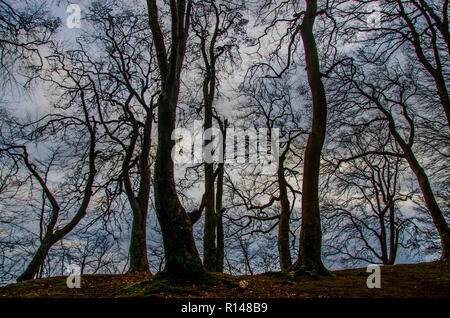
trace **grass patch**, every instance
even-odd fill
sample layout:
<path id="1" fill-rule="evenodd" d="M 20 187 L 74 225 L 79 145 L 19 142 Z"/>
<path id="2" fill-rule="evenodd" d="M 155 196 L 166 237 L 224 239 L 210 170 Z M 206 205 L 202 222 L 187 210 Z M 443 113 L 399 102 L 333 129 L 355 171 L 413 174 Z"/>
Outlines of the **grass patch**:
<path id="1" fill-rule="evenodd" d="M 122 288 L 117 293 L 113 294 L 118 297 L 163 297 L 168 294 L 179 296 L 198 296 L 202 292 L 211 292 L 220 285 L 237 286 L 236 278 L 230 275 L 219 273 L 213 273 L 207 272 L 201 280 L 198 279 L 194 281 L 189 280 L 183 281 L 178 280 L 174 281 L 162 273 L 156 275 L 152 278 L 144 281 L 128 285 Z"/>

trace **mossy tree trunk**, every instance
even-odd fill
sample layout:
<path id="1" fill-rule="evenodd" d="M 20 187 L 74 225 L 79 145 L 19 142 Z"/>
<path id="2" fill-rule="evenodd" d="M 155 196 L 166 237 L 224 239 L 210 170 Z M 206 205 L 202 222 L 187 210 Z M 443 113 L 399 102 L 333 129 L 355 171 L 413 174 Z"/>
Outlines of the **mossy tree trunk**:
<path id="1" fill-rule="evenodd" d="M 204 274 L 204 269 L 196 248 L 193 235 L 192 226 L 189 216 L 180 202 L 176 191 L 174 179 L 174 166 L 171 154 L 171 150 L 174 146 L 174 142 L 171 138 L 171 134 L 175 127 L 175 117 L 176 105 L 174 102 L 174 91 L 168 90 L 170 97 L 166 96 L 163 91 L 159 97 L 158 110 L 158 142 L 157 155 L 155 165 L 155 175 L 154 179 L 155 187 L 155 201 L 156 211 L 162 233 L 165 253 L 165 264 L 164 275 L 169 277 L 175 281 L 190 280 L 195 280 Z"/>
<path id="2" fill-rule="evenodd" d="M 176 122 L 176 109 L 178 101 L 181 72 L 185 53 L 189 27 L 192 1 L 175 0 L 170 2 L 171 27 L 170 50 L 167 52 L 164 36 L 158 18 L 158 8 L 156 0 L 147 0 L 150 27 L 157 55 L 158 64 L 161 80 L 161 88 L 157 106 L 158 122 L 158 142 L 154 172 L 154 184 L 156 213 L 161 228 L 165 253 L 165 267 L 162 274 L 172 280 L 181 282 L 195 280 L 204 276 L 205 272 L 194 241 L 191 221 L 180 201 L 176 190 L 174 176 L 174 162 L 172 156 L 172 150 L 175 144 L 172 138 Z"/>

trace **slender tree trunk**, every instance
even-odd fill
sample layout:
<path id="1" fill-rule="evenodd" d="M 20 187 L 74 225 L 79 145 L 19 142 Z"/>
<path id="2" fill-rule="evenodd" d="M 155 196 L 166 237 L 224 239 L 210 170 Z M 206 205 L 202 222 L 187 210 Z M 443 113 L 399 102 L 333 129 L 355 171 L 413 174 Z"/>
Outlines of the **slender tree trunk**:
<path id="1" fill-rule="evenodd" d="M 131 234 L 131 240 L 129 249 L 130 259 L 130 263 L 129 272 L 148 272 L 150 271 L 147 254 L 146 232 L 147 218 L 147 213 L 146 209 L 141 211 L 133 211 L 133 222 Z"/>
<path id="2" fill-rule="evenodd" d="M 309 86 L 311 91 L 313 103 L 313 113 L 312 126 L 305 151 L 302 190 L 302 220 L 300 236 L 299 256 L 297 261 L 292 268 L 295 270 L 303 270 L 310 271 L 314 270 L 319 274 L 328 275 L 329 273 L 324 266 L 321 259 L 322 236 L 319 203 L 319 178 L 321 154 L 326 132 L 327 116 L 327 105 L 325 91 L 321 78 L 319 59 L 313 29 L 317 8 L 317 1 L 307 0 L 307 7 L 301 28 L 301 34 L 304 47 Z"/>
<path id="3" fill-rule="evenodd" d="M 436 200 L 429 181 L 428 177 L 425 172 L 421 165 L 420 165 L 411 149 L 408 147 L 404 150 L 405 156 L 411 168 L 416 176 L 423 195 L 424 200 L 441 239 L 441 248 L 442 252 L 441 259 L 450 259 L 450 229 Z"/>
<path id="4" fill-rule="evenodd" d="M 89 157 L 89 170 L 85 186 L 82 192 L 83 196 L 79 207 L 76 213 L 70 221 L 63 227 L 55 231 L 58 220 L 60 209 L 59 205 L 46 183 L 28 160 L 28 155 L 24 149 L 24 158 L 25 164 L 42 188 L 52 207 L 52 214 L 46 229 L 46 234 L 42 240 L 40 245 L 26 269 L 17 279 L 18 282 L 33 279 L 39 272 L 44 263 L 50 249 L 54 244 L 62 239 L 73 230 L 86 214 L 93 193 L 92 189 L 97 171 L 95 161 L 97 156 L 96 147 L 95 129 L 88 120 L 87 123 L 88 131 L 90 136 Z"/>
<path id="5" fill-rule="evenodd" d="M 442 259 L 446 259 L 450 258 L 450 229 L 438 204 L 436 200 L 430 183 L 427 175 L 425 171 L 418 161 L 412 148 L 412 142 L 407 143 L 399 133 L 397 130 L 394 119 L 390 113 L 386 110 L 378 99 L 363 92 L 363 94 L 374 102 L 380 111 L 386 116 L 390 133 L 401 148 L 406 159 L 411 169 L 415 174 L 424 199 L 425 203 L 435 225 L 441 239 Z M 411 119 L 407 116 L 407 120 L 411 123 Z M 411 132 L 410 140 L 413 136 L 413 133 Z M 408 114 L 404 111 L 405 117 Z M 359 88 L 360 92 L 363 91 Z"/>
<path id="6" fill-rule="evenodd" d="M 389 231 L 390 235 L 389 250 L 389 256 L 388 265 L 393 265 L 395 262 L 397 254 L 398 244 L 398 232 L 397 228 L 395 224 L 395 207 L 394 203 L 390 203 L 389 214 L 389 227 L 390 225 Z"/>
<path id="7" fill-rule="evenodd" d="M 224 237 L 223 222 L 222 215 L 221 213 L 218 217 L 217 222 L 217 256 L 216 267 L 216 271 L 222 273 L 224 269 Z"/>
<path id="8" fill-rule="evenodd" d="M 287 184 L 284 175 L 284 158 L 280 158 L 278 170 L 278 183 L 280 194 L 280 205 L 281 205 L 279 221 L 278 226 L 278 249 L 280 262 L 280 266 L 281 270 L 286 270 L 292 265 L 289 240 L 290 229 L 289 225 L 290 217 L 290 204 L 288 199 L 287 190 Z"/>
<path id="9" fill-rule="evenodd" d="M 167 51 L 163 32 L 159 23 L 158 14 L 159 9 L 156 0 L 147 0 L 150 27 L 152 32 L 161 78 L 161 91 L 159 96 L 157 109 L 158 117 L 158 141 L 154 173 L 154 185 L 156 214 L 161 228 L 165 253 L 165 267 L 162 275 L 173 281 L 184 282 L 204 278 L 205 272 L 194 241 L 191 221 L 189 216 L 179 200 L 175 185 L 174 174 L 174 162 L 172 156 L 172 152 L 175 142 L 172 138 L 176 122 L 176 110 L 179 92 L 181 72 L 185 53 L 191 14 L 192 1 L 171 1 L 171 35 L 170 52 Z"/>
<path id="10" fill-rule="evenodd" d="M 224 164 L 225 163 L 221 162 L 218 167 L 219 171 L 217 177 L 216 207 L 216 238 L 217 242 L 216 251 L 216 263 L 215 272 L 223 272 L 224 266 L 224 240 L 223 217 L 223 209 L 222 205 L 223 191 L 224 167 Z"/>
<path id="11" fill-rule="evenodd" d="M 217 225 L 214 184 L 214 165 L 212 161 L 211 149 L 210 148 L 212 144 L 212 136 L 211 132 L 213 115 L 212 112 L 212 101 L 211 89 L 210 85 L 215 85 L 213 79 L 211 78 L 212 74 L 208 74 L 204 81 L 203 94 L 204 92 L 204 126 L 205 132 L 209 132 L 206 137 L 205 144 L 204 164 L 205 174 L 205 189 L 204 189 L 206 197 L 203 245 L 203 262 L 206 270 L 211 271 L 217 271 L 217 256 L 216 235 Z"/>
<path id="12" fill-rule="evenodd" d="M 46 237 L 44 239 L 34 255 L 31 261 L 28 265 L 25 271 L 18 277 L 17 282 L 19 282 L 33 279 L 40 270 L 47 256 L 50 249 L 55 242 L 55 240 L 51 237 Z"/>
<path id="13" fill-rule="evenodd" d="M 387 242 L 387 238 L 385 225 L 384 214 L 379 215 L 380 231 L 380 238 L 379 236 L 381 251 L 381 255 L 383 264 L 386 265 L 388 264 L 388 257 Z"/>
<path id="14" fill-rule="evenodd" d="M 216 259 L 216 272 L 223 272 L 224 268 L 224 240 L 223 217 L 224 210 L 223 205 L 223 195 L 224 173 L 224 164 L 226 148 L 226 133 L 228 122 L 226 119 L 223 122 L 219 120 L 219 124 L 222 135 L 222 145 L 220 150 L 222 155 L 222 161 L 218 165 L 218 169 L 216 189 L 216 230 L 217 236 Z"/>

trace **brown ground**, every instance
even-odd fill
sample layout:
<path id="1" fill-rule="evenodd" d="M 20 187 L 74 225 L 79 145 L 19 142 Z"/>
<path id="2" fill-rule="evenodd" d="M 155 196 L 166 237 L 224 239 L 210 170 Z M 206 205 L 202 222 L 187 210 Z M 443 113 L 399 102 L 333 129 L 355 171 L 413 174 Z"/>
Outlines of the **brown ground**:
<path id="1" fill-rule="evenodd" d="M 303 278 L 294 280 L 285 275 L 277 273 L 248 276 L 238 276 L 220 275 L 219 283 L 214 286 L 204 287 L 192 286 L 186 287 L 166 286 L 162 285 L 156 288 L 149 289 L 148 275 L 85 275 L 81 277 L 81 289 L 69 289 L 66 285 L 66 277 L 56 277 L 48 279 L 41 279 L 17 284 L 13 284 L 0 288 L 0 297 L 34 297 L 69 298 L 80 297 L 85 298 L 124 297 L 131 296 L 182 297 L 235 298 L 313 298 L 344 297 L 348 298 L 373 297 L 394 297 L 398 298 L 413 297 L 440 297 L 450 298 L 450 261 L 415 264 L 408 264 L 381 267 L 381 289 L 369 289 L 366 284 L 368 275 L 366 268 L 336 271 L 334 277 L 315 280 Z M 248 286 L 243 288 L 238 285 L 246 280 Z M 132 283 L 145 282 L 137 285 Z"/>

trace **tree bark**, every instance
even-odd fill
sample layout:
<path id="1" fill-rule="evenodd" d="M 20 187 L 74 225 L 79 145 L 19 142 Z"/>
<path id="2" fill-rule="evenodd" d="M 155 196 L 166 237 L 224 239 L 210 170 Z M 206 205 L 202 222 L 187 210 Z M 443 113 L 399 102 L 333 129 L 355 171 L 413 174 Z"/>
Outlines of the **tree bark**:
<path id="1" fill-rule="evenodd" d="M 133 222 L 131 234 L 131 238 L 129 250 L 130 260 L 130 266 L 128 272 L 132 273 L 139 272 L 150 272 L 147 254 L 146 232 L 147 216 L 147 211 L 142 211 L 142 213 L 137 211 L 133 211 Z"/>
<path id="2" fill-rule="evenodd" d="M 174 162 L 171 154 L 175 143 L 172 137 L 176 122 L 176 110 L 178 99 L 181 73 L 186 47 L 192 3 L 191 1 L 171 1 L 171 34 L 170 53 L 167 52 L 164 37 L 158 19 L 158 7 L 155 0 L 147 0 L 150 27 L 152 34 L 157 55 L 158 65 L 161 77 L 161 90 L 158 100 L 157 110 L 158 116 L 158 142 L 155 165 L 154 178 L 155 204 L 157 217 L 161 228 L 165 253 L 165 267 L 162 275 L 173 281 L 184 282 L 204 278 L 205 271 L 195 245 L 190 217 L 187 213 L 179 200 L 175 185 L 174 174 Z"/>
<path id="3" fill-rule="evenodd" d="M 304 18 L 300 29 L 303 42 L 309 84 L 312 96 L 313 106 L 313 115 L 311 131 L 309 135 L 304 158 L 304 164 L 302 188 L 302 220 L 300 236 L 299 256 L 297 262 L 293 265 L 294 270 L 316 271 L 320 275 L 328 275 L 329 273 L 324 266 L 321 259 L 321 254 L 322 236 L 319 203 L 319 178 L 321 154 L 326 132 L 327 116 L 327 104 L 325 90 L 321 78 L 319 59 L 313 29 L 314 23 L 317 12 L 317 1 L 307 0 L 306 2 L 307 6 Z"/>
<path id="4" fill-rule="evenodd" d="M 389 251 L 388 265 L 393 265 L 395 262 L 397 254 L 398 244 L 398 230 L 395 224 L 395 205 L 392 201 L 390 204 L 389 211 L 389 227 L 390 225 L 389 232 L 390 234 Z"/>
<path id="5" fill-rule="evenodd" d="M 224 267 L 224 235 L 223 222 L 222 213 L 219 214 L 217 221 L 217 250 L 216 271 L 222 273 L 223 273 Z"/>
<path id="6" fill-rule="evenodd" d="M 217 253 L 216 238 L 217 222 L 215 201 L 214 176 L 214 165 L 212 161 L 212 156 L 209 148 L 212 144 L 212 136 L 210 132 L 206 137 L 205 144 L 206 153 L 208 158 L 204 157 L 205 181 L 205 189 L 204 189 L 206 197 L 203 245 L 203 262 L 206 270 L 211 271 L 217 271 Z M 213 99 L 215 88 L 215 76 L 214 72 L 212 69 L 206 74 L 203 85 L 204 105 L 204 128 L 206 132 L 212 128 L 212 121 L 213 117 L 212 110 Z"/>
<path id="7" fill-rule="evenodd" d="M 198 278 L 204 274 L 204 269 L 196 248 L 193 236 L 191 221 L 180 202 L 176 191 L 174 179 L 174 164 L 171 155 L 171 151 L 174 146 L 174 141 L 170 138 L 175 127 L 176 98 L 173 91 L 168 90 L 163 90 L 159 98 L 158 105 L 158 145 L 155 166 L 155 175 L 154 179 L 155 187 L 155 203 L 157 216 L 161 227 L 165 252 L 165 265 L 164 274 L 177 281 L 179 280 L 194 279 Z M 172 95 L 166 97 L 166 91 Z"/>
<path id="8" fill-rule="evenodd" d="M 224 164 L 226 149 L 226 133 L 228 122 L 226 119 L 223 121 L 219 120 L 219 124 L 222 135 L 222 146 L 220 150 L 222 157 L 222 161 L 218 165 L 218 170 L 216 188 L 216 227 L 217 240 L 216 253 L 216 272 L 223 272 L 224 268 L 224 239 L 223 218 L 223 214 L 225 210 L 223 207 L 223 196 L 224 174 Z"/>
<path id="9" fill-rule="evenodd" d="M 287 193 L 287 183 L 285 179 L 284 172 L 284 157 L 281 157 L 280 160 L 277 175 L 278 173 L 278 183 L 280 194 L 280 214 L 278 226 L 278 250 L 279 254 L 280 266 L 281 270 L 287 270 L 292 264 L 290 249 L 289 239 L 290 229 L 289 225 L 290 217 L 290 205 Z"/>
<path id="10" fill-rule="evenodd" d="M 129 272 L 150 272 L 147 254 L 146 232 L 147 220 L 151 182 L 151 172 L 149 159 L 151 147 L 151 135 L 153 114 L 149 113 L 144 124 L 143 137 L 143 141 L 139 158 L 139 190 L 136 197 L 134 193 L 129 173 L 129 167 L 135 147 L 136 142 L 139 130 L 135 122 L 134 131 L 122 167 L 125 189 L 133 214 L 133 223 L 131 233 L 130 245 L 129 249 L 130 263 Z"/>
<path id="11" fill-rule="evenodd" d="M 33 279 L 39 272 L 44 263 L 50 249 L 55 242 L 51 237 L 45 237 L 41 244 L 34 255 L 32 259 L 28 265 L 25 271 L 18 277 L 17 282 L 20 282 Z"/>

